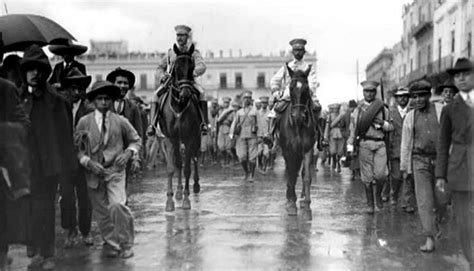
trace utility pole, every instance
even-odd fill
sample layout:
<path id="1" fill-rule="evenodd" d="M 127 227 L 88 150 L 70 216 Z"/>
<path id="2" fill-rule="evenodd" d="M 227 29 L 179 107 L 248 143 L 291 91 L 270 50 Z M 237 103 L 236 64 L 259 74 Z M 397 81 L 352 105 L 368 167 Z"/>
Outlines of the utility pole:
<path id="1" fill-rule="evenodd" d="M 356 101 L 360 100 L 359 99 L 358 96 L 359 90 L 358 92 L 359 84 L 359 62 L 357 58 L 356 60 Z"/>

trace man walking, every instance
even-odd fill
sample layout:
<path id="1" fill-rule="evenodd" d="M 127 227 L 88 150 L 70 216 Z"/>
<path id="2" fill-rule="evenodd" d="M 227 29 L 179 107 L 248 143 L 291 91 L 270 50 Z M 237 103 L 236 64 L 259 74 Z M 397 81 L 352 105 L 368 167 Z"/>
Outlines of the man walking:
<path id="1" fill-rule="evenodd" d="M 441 116 L 440 133 L 439 142 L 437 151 L 436 172 L 436 187 L 443 192 L 446 188 L 452 191 L 453 205 L 454 215 L 457 221 L 460 240 L 462 250 L 466 259 L 470 265 L 470 270 L 474 270 L 474 202 L 473 198 L 474 186 L 474 154 L 473 145 L 474 135 L 473 131 L 474 127 L 473 121 L 474 111 L 474 66 L 472 62 L 465 58 L 459 58 L 453 68 L 447 71 L 454 76 L 454 81 L 456 86 L 459 90 L 459 95 L 454 98 L 452 102 L 443 108 Z"/>
<path id="2" fill-rule="evenodd" d="M 105 242 L 104 247 L 104 253 L 109 257 L 117 257 L 128 258 L 133 256 L 132 249 L 134 238 L 133 216 L 130 210 L 125 204 L 127 199 L 125 190 L 126 180 L 125 168 L 129 159 L 141 149 L 141 141 L 137 132 L 126 118 L 110 111 L 113 101 L 120 98 L 120 89 L 108 81 L 97 81 L 87 94 L 87 98 L 95 105 L 96 110 L 82 118 L 79 122 L 76 129 L 76 136 L 79 150 L 78 155 L 81 164 L 86 170 L 86 177 L 89 194 L 102 236 Z"/>
<path id="3" fill-rule="evenodd" d="M 350 136 L 347 142 L 347 150 L 351 153 L 358 153 L 361 173 L 361 179 L 365 186 L 367 201 L 369 208 L 367 213 L 374 214 L 374 196 L 378 210 L 383 207 L 381 196 L 382 189 L 388 175 L 386 147 L 384 142 L 385 132 L 393 131 L 393 126 L 389 114 L 384 105 L 383 101 L 376 99 L 376 91 L 379 84 L 374 81 L 365 81 L 361 83 L 363 90 L 364 102 L 357 107 L 354 112 L 354 117 L 351 122 L 350 129 Z M 355 147 L 359 151 L 354 151 Z"/>
<path id="4" fill-rule="evenodd" d="M 234 135 L 237 137 L 236 142 L 236 152 L 245 174 L 244 181 L 254 182 L 254 178 L 257 154 L 257 112 L 253 107 L 251 102 L 252 100 L 252 91 L 247 91 L 242 94 L 243 104 L 243 108 L 238 110 L 230 128 L 230 133 L 231 139 Z"/>
<path id="5" fill-rule="evenodd" d="M 230 103 L 231 99 L 230 97 L 225 97 L 221 100 L 223 100 L 223 107 L 217 118 L 218 132 L 217 145 L 218 149 L 222 156 L 222 166 L 229 166 L 232 161 L 233 156 L 232 149 L 232 140 L 229 134 L 231 125 L 235 117 L 235 113 L 239 109 L 235 106 L 230 107 Z"/>

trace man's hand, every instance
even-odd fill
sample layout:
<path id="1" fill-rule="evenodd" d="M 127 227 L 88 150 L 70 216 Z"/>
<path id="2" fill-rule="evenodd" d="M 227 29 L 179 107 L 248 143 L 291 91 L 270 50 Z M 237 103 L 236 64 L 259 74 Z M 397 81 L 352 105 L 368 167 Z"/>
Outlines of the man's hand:
<path id="1" fill-rule="evenodd" d="M 354 150 L 354 148 L 352 144 L 348 144 L 347 147 L 347 151 L 348 153 L 352 153 Z"/>
<path id="2" fill-rule="evenodd" d="M 436 187 L 440 192 L 445 193 L 446 191 L 446 180 L 443 178 L 437 178 L 436 181 Z"/>
<path id="3" fill-rule="evenodd" d="M 120 168 L 124 167 L 128 161 L 131 157 L 132 155 L 132 151 L 128 149 L 127 150 L 118 156 L 115 160 L 115 164 Z"/>
<path id="4" fill-rule="evenodd" d="M 87 163 L 87 167 L 96 175 L 97 175 L 101 177 L 105 176 L 105 172 L 106 172 L 102 165 L 92 160 L 89 160 Z"/>
<path id="5" fill-rule="evenodd" d="M 53 87 L 57 89 L 61 89 L 62 85 L 61 87 L 61 83 L 57 82 L 59 83 L 56 83 L 52 84 Z"/>
<path id="6" fill-rule="evenodd" d="M 154 136 L 156 133 L 156 131 L 154 127 L 152 126 L 154 125 L 149 125 L 146 132 L 147 136 L 152 137 L 150 136 Z"/>

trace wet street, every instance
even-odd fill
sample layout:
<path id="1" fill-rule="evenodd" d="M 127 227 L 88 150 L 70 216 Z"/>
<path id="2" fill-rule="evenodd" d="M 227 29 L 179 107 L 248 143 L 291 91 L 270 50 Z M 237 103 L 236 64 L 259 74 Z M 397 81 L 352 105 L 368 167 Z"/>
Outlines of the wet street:
<path id="1" fill-rule="evenodd" d="M 95 225 L 95 246 L 88 248 L 81 245 L 71 249 L 63 249 L 64 234 L 58 225 L 57 252 L 57 270 L 363 270 L 466 270 L 467 266 L 459 247 L 452 217 L 443 225 L 443 233 L 433 254 L 420 253 L 418 248 L 424 240 L 418 216 L 407 214 L 386 205 L 384 210 L 372 216 L 364 213 L 365 202 L 362 184 L 358 181 L 350 181 L 349 169 L 344 169 L 340 175 L 327 168 L 320 168 L 312 185 L 311 214 L 299 211 L 298 217 L 287 217 L 285 210 L 285 194 L 286 184 L 283 176 L 284 162 L 279 158 L 275 169 L 264 176 L 258 172 L 255 183 L 243 183 L 240 167 L 223 168 L 217 165 L 201 167 L 201 194 L 191 196 L 192 209 L 188 211 L 181 209 L 180 203 L 176 201 L 176 211 L 168 213 L 164 211 L 166 198 L 166 175 L 162 165 L 159 170 L 147 172 L 144 179 L 131 185 L 129 204 L 134 212 L 136 237 L 133 258 L 126 260 L 105 258 L 101 251 L 101 241 Z M 24 247 L 15 246 L 10 253 L 14 258 L 12 270 L 26 270 L 28 261 Z M 301 179 L 297 188 L 301 190 Z"/>

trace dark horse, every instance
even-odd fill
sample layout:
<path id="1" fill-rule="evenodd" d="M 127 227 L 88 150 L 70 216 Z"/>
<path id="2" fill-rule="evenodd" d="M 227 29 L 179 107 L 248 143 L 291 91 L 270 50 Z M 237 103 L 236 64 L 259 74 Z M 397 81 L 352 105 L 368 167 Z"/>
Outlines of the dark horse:
<path id="1" fill-rule="evenodd" d="M 191 160 L 194 164 L 194 193 L 199 193 L 200 190 L 197 157 L 199 153 L 201 138 L 199 114 L 196 106 L 199 93 L 194 86 L 194 79 L 193 72 L 195 65 L 192 56 L 194 49 L 194 45 L 191 46 L 188 52 L 180 52 L 176 46 L 172 47 L 177 56 L 171 73 L 172 80 L 164 97 L 163 106 L 159 123 L 165 136 L 165 153 L 167 164 L 168 182 L 166 211 L 174 211 L 172 179 L 175 172 L 178 174 L 178 184 L 176 194 L 176 200 L 183 200 L 182 207 L 184 209 L 191 209 L 191 204 L 189 198 L 190 191 L 189 186 L 189 181 L 191 173 Z M 182 180 L 183 160 L 181 150 L 181 145 L 184 145 L 184 172 L 185 182 L 183 199 L 183 188 Z"/>
<path id="2" fill-rule="evenodd" d="M 311 96 L 307 78 L 310 71 L 310 67 L 305 71 L 298 70 L 294 71 L 287 67 L 291 80 L 289 87 L 291 101 L 289 105 L 282 113 L 281 119 L 279 125 L 280 135 L 279 142 L 286 165 L 287 187 L 287 211 L 289 215 L 296 215 L 297 212 L 295 187 L 302 163 L 303 164 L 302 175 L 303 183 L 303 187 L 301 195 L 300 207 L 310 211 L 311 196 L 310 198 L 311 175 L 311 171 L 310 167 L 313 147 L 315 145 L 317 133 L 315 119 L 311 104 Z"/>

